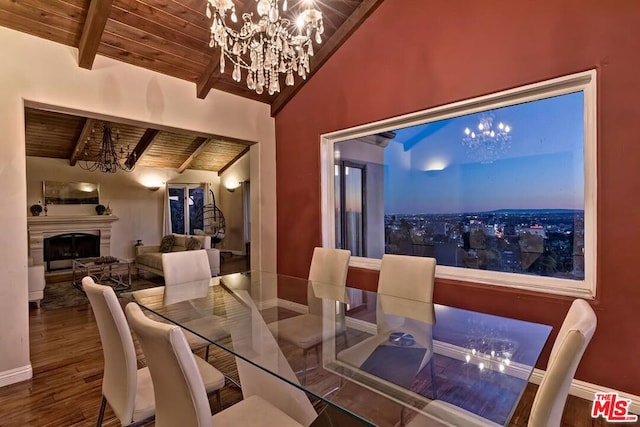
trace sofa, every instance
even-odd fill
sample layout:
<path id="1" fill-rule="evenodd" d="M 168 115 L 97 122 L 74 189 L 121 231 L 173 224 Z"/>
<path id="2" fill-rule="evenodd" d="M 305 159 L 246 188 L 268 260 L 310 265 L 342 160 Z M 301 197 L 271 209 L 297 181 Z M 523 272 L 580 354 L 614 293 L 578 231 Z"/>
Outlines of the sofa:
<path id="1" fill-rule="evenodd" d="M 220 251 L 215 248 L 211 248 L 211 240 L 210 236 L 177 234 L 174 233 L 174 242 L 170 250 L 172 252 L 186 251 L 190 243 L 190 239 L 194 239 L 200 242 L 202 250 L 206 251 L 209 262 L 211 277 L 220 275 Z M 135 263 L 138 272 L 141 270 L 164 276 L 162 264 L 162 252 L 160 250 L 160 245 L 148 246 L 144 245 L 142 246 L 136 246 Z"/>

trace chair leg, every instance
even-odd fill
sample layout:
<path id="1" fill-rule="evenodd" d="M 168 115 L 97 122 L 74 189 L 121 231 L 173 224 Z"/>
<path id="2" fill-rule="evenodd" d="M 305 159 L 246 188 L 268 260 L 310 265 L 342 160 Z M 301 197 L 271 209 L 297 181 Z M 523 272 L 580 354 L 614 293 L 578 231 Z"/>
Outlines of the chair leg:
<path id="1" fill-rule="evenodd" d="M 100 408 L 97 422 L 96 426 L 99 427 L 101 426 L 103 421 L 105 409 L 106 409 L 106 404 L 107 402 L 105 397 L 103 395 Z"/>
<path id="2" fill-rule="evenodd" d="M 434 363 L 433 354 L 429 363 L 430 365 L 431 383 L 433 398 L 434 400 L 437 399 L 437 391 L 435 374 L 434 367 Z"/>
<path id="3" fill-rule="evenodd" d="M 308 349 L 304 349 L 303 352 L 303 373 L 302 384 L 303 386 L 306 385 L 307 364 L 307 357 Z"/>
<path id="4" fill-rule="evenodd" d="M 219 390 L 217 390 L 216 393 L 216 399 L 219 411 L 222 411 L 221 395 L 221 391 Z"/>

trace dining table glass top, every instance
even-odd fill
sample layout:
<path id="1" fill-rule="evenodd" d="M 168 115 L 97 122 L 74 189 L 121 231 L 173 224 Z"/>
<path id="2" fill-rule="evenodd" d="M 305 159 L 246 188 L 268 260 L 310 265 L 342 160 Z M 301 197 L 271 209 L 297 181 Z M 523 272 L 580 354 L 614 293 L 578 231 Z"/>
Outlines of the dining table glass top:
<path id="1" fill-rule="evenodd" d="M 210 280 L 166 287 L 162 286 L 120 294 L 147 310 L 148 315 L 180 326 L 239 360 L 305 393 L 316 407 L 323 405 L 364 424 L 391 425 L 409 420 L 417 414 L 433 417 L 426 409 L 431 401 L 443 401 L 499 425 L 507 425 L 516 407 L 551 330 L 549 326 L 441 305 L 404 299 L 348 287 L 342 287 L 271 273 L 254 271 L 220 276 Z"/>

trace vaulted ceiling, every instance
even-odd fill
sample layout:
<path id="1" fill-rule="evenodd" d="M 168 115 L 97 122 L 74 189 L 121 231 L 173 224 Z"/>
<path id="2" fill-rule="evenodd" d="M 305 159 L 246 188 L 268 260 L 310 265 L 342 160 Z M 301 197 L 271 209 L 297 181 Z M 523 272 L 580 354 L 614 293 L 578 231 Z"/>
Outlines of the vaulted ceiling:
<path id="1" fill-rule="evenodd" d="M 97 119 L 25 107 L 25 135 L 27 156 L 68 159 L 71 166 L 82 165 L 86 152 L 89 158 L 94 158 L 99 148 L 105 123 L 112 128 L 112 134 L 118 134 L 115 150 L 136 153 L 125 160 L 132 167 L 140 166 L 172 168 L 177 169 L 180 173 L 187 169 L 206 170 L 220 173 L 249 151 L 250 146 L 249 142 L 172 129 L 159 129 L 130 123 L 106 122 Z"/>
<path id="2" fill-rule="evenodd" d="M 210 30 L 210 21 L 206 16 L 206 0 L 0 0 L 0 25 L 60 43 L 78 48 L 78 62 L 80 67 L 91 69 L 96 55 L 101 55 L 185 80 L 194 83 L 194 96 L 204 99 L 212 88 L 270 104 L 272 115 L 276 114 L 304 84 L 304 80 L 297 78 L 295 86 L 284 86 L 282 91 L 271 96 L 266 93 L 259 95 L 247 88 L 244 81 L 236 82 L 231 78 L 231 66 L 222 75 L 218 69 L 219 50 L 209 48 Z M 384 0 L 315 0 L 317 7 L 322 11 L 325 30 L 323 43 L 315 49 L 315 55 L 311 61 L 311 76 L 338 48 L 373 11 Z M 255 11 L 256 4 L 255 0 L 234 0 L 239 17 L 245 12 Z M 289 10 L 296 11 L 304 0 L 289 0 Z"/>

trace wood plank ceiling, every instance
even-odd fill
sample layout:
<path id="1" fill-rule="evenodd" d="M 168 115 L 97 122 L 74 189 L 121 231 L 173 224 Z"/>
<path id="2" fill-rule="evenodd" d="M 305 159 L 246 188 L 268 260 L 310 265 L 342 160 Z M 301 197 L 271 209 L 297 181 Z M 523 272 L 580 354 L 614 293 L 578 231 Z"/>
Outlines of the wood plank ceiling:
<path id="1" fill-rule="evenodd" d="M 185 132 L 162 130 L 122 123 L 107 122 L 112 129 L 113 137 L 118 134 L 116 150 L 122 149 L 125 153 L 136 152 L 135 159 L 132 155 L 127 161 L 132 166 L 175 168 L 180 172 L 191 169 L 220 172 L 249 150 L 250 143 L 241 141 L 231 141 L 211 135 L 203 135 Z M 94 157 L 99 148 L 102 137 L 104 122 L 96 119 L 30 108 L 25 108 L 25 135 L 27 156 L 68 159 L 71 166 L 82 165 L 86 152 L 89 158 Z"/>
<path id="2" fill-rule="evenodd" d="M 231 77 L 232 67 L 227 67 L 224 74 L 220 74 L 218 68 L 219 50 L 208 48 L 210 20 L 206 16 L 206 0 L 0 0 L 0 25 L 67 45 L 79 48 L 78 62 L 80 67 L 91 68 L 96 54 L 101 55 L 185 80 L 194 83 L 195 95 L 204 99 L 212 88 L 270 104 L 274 116 L 293 96 L 305 82 L 296 76 L 296 84 L 290 88 L 283 85 L 283 91 L 270 96 L 266 93 L 259 95 L 247 88 L 244 80 L 236 83 Z M 325 32 L 322 45 L 316 47 L 316 53 L 311 62 L 311 75 L 323 64 L 374 10 L 384 0 L 315 0 L 317 6 L 323 13 Z M 252 0 L 234 0 L 239 17 L 244 12 L 255 12 L 256 1 Z M 290 10 L 295 14 L 305 0 L 288 0 Z"/>

